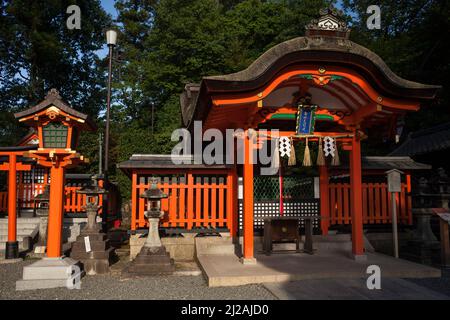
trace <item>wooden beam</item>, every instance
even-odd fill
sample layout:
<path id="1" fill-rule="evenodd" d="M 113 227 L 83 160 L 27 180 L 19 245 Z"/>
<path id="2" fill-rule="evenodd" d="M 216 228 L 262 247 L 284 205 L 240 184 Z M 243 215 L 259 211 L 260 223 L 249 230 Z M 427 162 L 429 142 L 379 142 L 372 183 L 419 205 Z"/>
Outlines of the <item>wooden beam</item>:
<path id="1" fill-rule="evenodd" d="M 51 181 L 48 224 L 47 249 L 47 257 L 52 258 L 57 258 L 61 256 L 62 234 L 63 210 L 64 184 L 64 178 L 65 168 L 62 166 L 52 166 L 50 170 Z"/>
<path id="2" fill-rule="evenodd" d="M 319 166 L 319 180 L 320 202 L 321 226 L 322 234 L 327 236 L 330 223 L 329 196 L 329 177 L 328 170 L 326 166 Z"/>
<path id="3" fill-rule="evenodd" d="M 9 165 L 10 169 L 8 173 L 8 242 L 13 242 L 17 241 L 17 194 L 16 161 L 16 154 L 11 154 L 9 157 Z"/>
<path id="4" fill-rule="evenodd" d="M 361 154 L 361 150 L 360 141 L 355 131 L 352 141 L 352 150 L 350 153 L 350 174 L 351 190 L 352 198 L 351 196 L 352 214 L 352 252 L 355 259 L 364 255 L 363 226 L 363 219 L 362 188 Z"/>
<path id="5" fill-rule="evenodd" d="M 243 202 L 244 200 L 243 209 L 243 232 L 244 230 L 243 243 L 244 247 L 243 254 L 243 263 L 249 262 L 254 259 L 254 210 L 253 177 L 253 158 L 252 160 L 253 150 L 252 141 L 249 137 L 249 130 L 246 129 L 244 141 L 244 152 L 243 179 L 244 195 Z"/>

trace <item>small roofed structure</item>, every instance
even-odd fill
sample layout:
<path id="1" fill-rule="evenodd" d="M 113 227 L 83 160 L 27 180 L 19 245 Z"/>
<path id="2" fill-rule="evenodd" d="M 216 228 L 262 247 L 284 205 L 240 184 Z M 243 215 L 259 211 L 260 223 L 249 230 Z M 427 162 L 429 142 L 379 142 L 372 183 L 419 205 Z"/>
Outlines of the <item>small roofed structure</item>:
<path id="1" fill-rule="evenodd" d="M 14 114 L 15 118 L 22 123 L 26 123 L 33 127 L 33 124 L 36 119 L 44 114 L 44 110 L 49 117 L 54 117 L 58 115 L 65 116 L 78 122 L 85 130 L 92 131 L 96 130 L 97 127 L 93 121 L 86 115 L 74 109 L 71 105 L 64 101 L 62 99 L 57 89 L 54 88 L 49 91 L 45 97 L 45 99 L 38 104 L 23 111 Z"/>

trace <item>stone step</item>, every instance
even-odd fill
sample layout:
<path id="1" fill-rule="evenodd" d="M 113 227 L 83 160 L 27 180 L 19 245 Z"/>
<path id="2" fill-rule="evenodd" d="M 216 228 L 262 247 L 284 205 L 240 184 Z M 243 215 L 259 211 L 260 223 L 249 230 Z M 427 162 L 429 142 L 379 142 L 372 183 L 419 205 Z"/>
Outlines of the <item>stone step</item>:
<path id="1" fill-rule="evenodd" d="M 22 233 L 18 232 L 17 235 L 17 241 L 21 242 L 24 237 L 32 236 L 32 232 Z M 6 242 L 8 239 L 8 235 L 6 234 L 1 234 L 0 237 L 0 242 Z"/>
<path id="2" fill-rule="evenodd" d="M 90 241 L 90 247 L 92 251 L 96 251 L 105 250 L 109 248 L 109 244 L 108 241 Z M 82 239 L 81 241 L 77 241 L 73 243 L 72 244 L 72 251 L 77 251 L 86 252 L 85 242 Z"/>
<path id="3" fill-rule="evenodd" d="M 21 233 L 23 234 L 32 233 L 35 229 L 39 228 L 39 225 L 35 225 L 37 226 L 29 227 L 25 228 L 17 227 L 16 231 L 18 234 Z M 6 228 L 4 229 L 0 229 L 0 235 L 4 235 L 8 234 L 8 229 Z"/>
<path id="4" fill-rule="evenodd" d="M 195 239 L 196 251 L 197 255 L 235 255 L 235 247 L 232 241 L 231 237 L 199 237 Z"/>
<path id="5" fill-rule="evenodd" d="M 34 224 L 35 223 L 28 223 L 24 224 L 19 224 L 17 225 L 17 229 L 33 229 L 38 225 L 39 225 L 38 223 Z M 8 225 L 6 224 L 2 224 L 4 225 L 0 225 L 0 232 L 2 232 L 4 230 L 8 230 Z"/>
<path id="6" fill-rule="evenodd" d="M 79 251 L 73 252 L 72 250 L 70 257 L 76 260 L 95 259 L 102 259 L 109 260 L 111 257 L 113 253 L 111 248 L 107 249 L 105 250 L 107 251 L 93 251 L 87 252 Z"/>
<path id="7" fill-rule="evenodd" d="M 32 218 L 17 218 L 17 224 L 29 223 L 38 224 L 40 220 L 38 217 L 34 217 Z M 8 223 L 8 218 L 1 218 L 0 221 L 0 225 L 5 224 L 7 225 Z"/>

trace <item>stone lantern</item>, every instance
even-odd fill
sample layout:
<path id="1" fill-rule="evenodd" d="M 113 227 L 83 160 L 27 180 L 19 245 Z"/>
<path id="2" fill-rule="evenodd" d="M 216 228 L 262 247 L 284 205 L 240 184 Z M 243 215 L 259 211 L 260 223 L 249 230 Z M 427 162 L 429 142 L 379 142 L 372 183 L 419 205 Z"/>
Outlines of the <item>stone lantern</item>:
<path id="1" fill-rule="evenodd" d="M 40 255 L 45 254 L 47 235 L 48 217 L 49 209 L 50 189 L 50 185 L 45 185 L 44 192 L 38 195 L 34 199 L 34 212 L 37 217 L 39 217 L 39 237 L 38 242 L 35 247 L 34 253 Z"/>
<path id="2" fill-rule="evenodd" d="M 147 211 L 144 212 L 145 216 L 148 220 L 149 226 L 148 236 L 144 245 L 134 261 L 124 270 L 124 274 L 135 275 L 151 275 L 172 274 L 175 269 L 174 263 L 166 249 L 162 244 L 159 234 L 159 223 L 164 214 L 161 210 L 161 199 L 169 197 L 161 191 L 157 186 L 158 181 L 156 178 L 152 178 L 150 188 L 142 194 L 139 197 L 147 199 Z"/>
<path id="3" fill-rule="evenodd" d="M 102 229 L 100 224 L 96 222 L 96 219 L 99 208 L 99 196 L 108 193 L 105 189 L 98 187 L 97 179 L 93 176 L 93 185 L 85 186 L 76 192 L 78 193 L 86 195 L 86 203 L 85 207 L 87 215 L 87 224 L 82 230 L 76 241 L 72 244 L 72 248 L 70 257 L 79 261 L 83 264 L 86 274 L 91 275 L 109 273 L 109 267 L 113 252 L 113 250 L 110 246 L 106 234 L 102 232 Z"/>

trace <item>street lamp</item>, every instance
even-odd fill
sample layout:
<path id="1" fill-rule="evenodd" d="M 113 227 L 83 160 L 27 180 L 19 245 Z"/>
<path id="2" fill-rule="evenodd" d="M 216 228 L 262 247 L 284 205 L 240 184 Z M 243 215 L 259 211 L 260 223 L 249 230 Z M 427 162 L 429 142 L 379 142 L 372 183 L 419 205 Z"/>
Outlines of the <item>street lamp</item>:
<path id="1" fill-rule="evenodd" d="M 106 38 L 109 49 L 108 79 L 107 98 L 106 125 L 105 132 L 104 164 L 104 187 L 108 190 L 108 179 L 109 141 L 110 110 L 111 98 L 112 67 L 112 62 L 113 50 L 116 45 L 117 41 L 117 31 L 113 29 L 108 29 L 106 32 Z M 108 209 L 108 202 L 107 195 L 105 195 L 103 204 L 102 223 L 105 232 L 106 230 L 107 217 Z"/>

